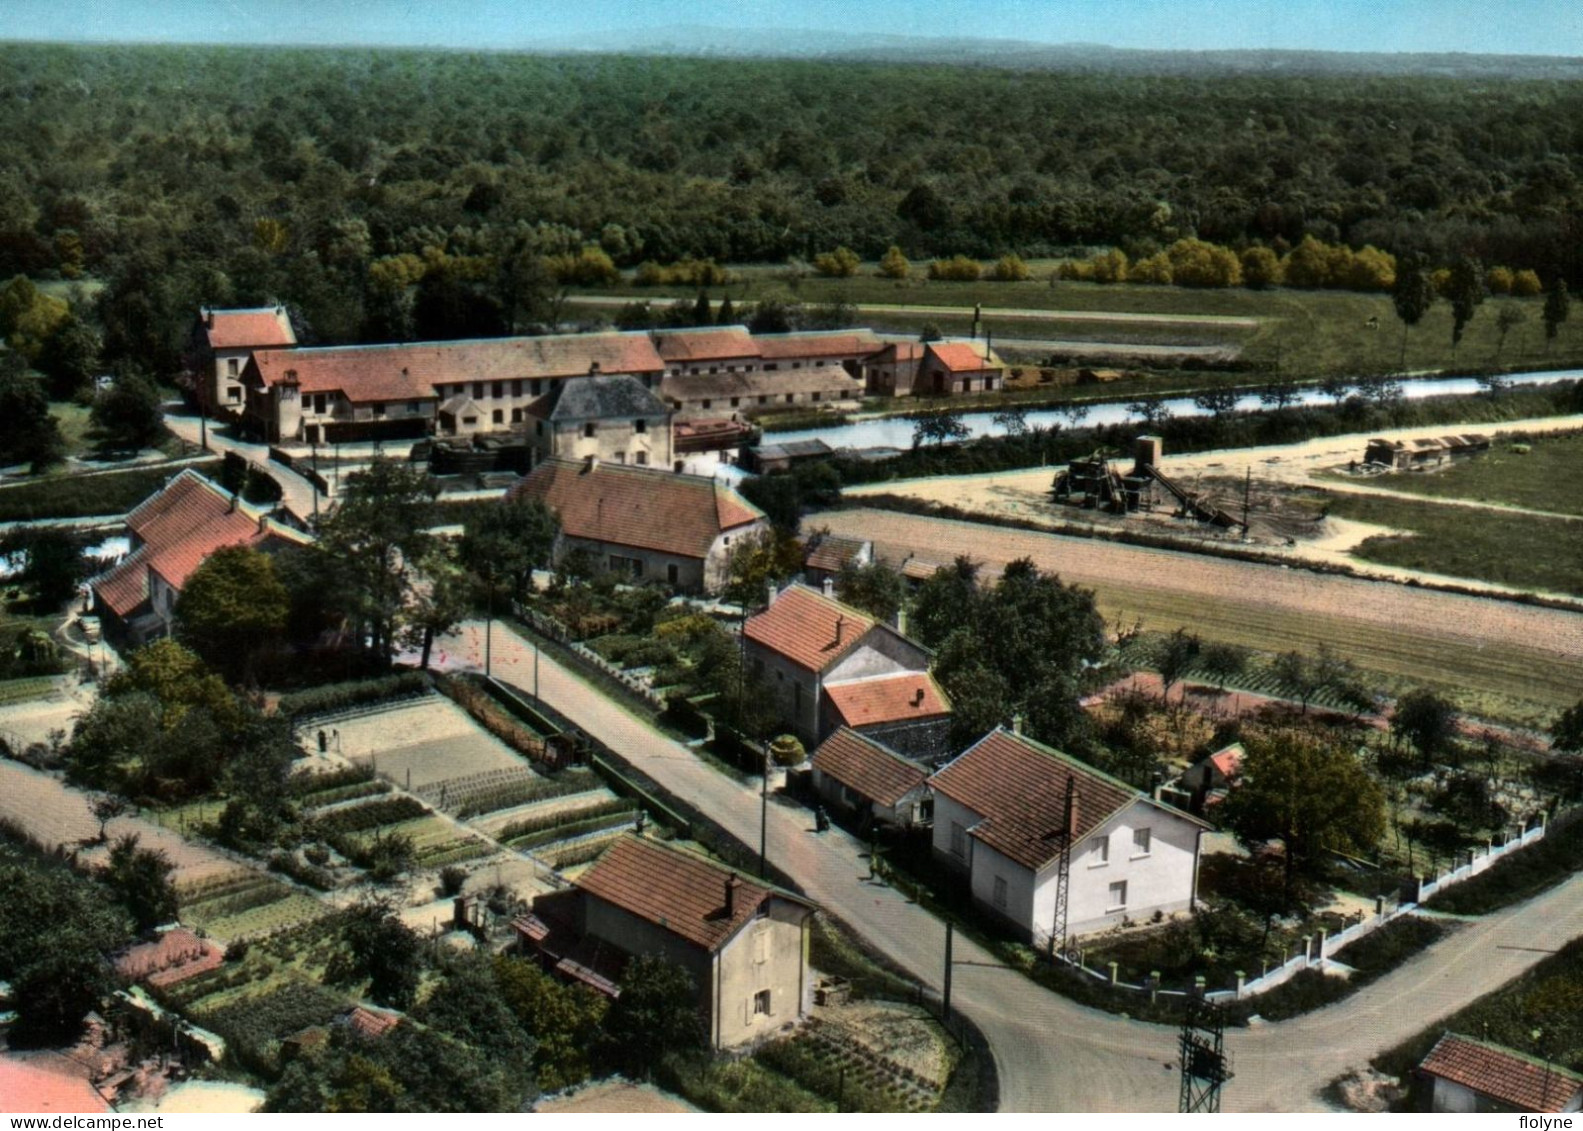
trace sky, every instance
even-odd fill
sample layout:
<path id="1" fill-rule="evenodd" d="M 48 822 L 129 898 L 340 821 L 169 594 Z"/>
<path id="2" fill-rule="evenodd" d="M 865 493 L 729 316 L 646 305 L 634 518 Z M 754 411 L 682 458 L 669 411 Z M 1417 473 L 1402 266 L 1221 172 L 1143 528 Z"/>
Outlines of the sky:
<path id="1" fill-rule="evenodd" d="M 1583 56 L 1583 3 L 1578 0 L 0 0 L 0 39 L 387 45 L 521 49 L 587 35 L 593 47 L 601 34 L 688 25 L 761 31 L 785 29 L 1091 44 L 1162 50 L 1259 49 L 1475 53 Z"/>

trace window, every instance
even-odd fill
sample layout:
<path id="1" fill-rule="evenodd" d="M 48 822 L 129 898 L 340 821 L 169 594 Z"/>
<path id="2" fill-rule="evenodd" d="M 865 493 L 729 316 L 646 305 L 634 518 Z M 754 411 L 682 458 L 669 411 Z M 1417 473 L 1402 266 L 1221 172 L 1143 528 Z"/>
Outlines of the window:
<path id="1" fill-rule="evenodd" d="M 240 388 L 234 387 L 227 388 L 227 400 L 235 402 L 240 400 L 241 392 Z"/>
<path id="2" fill-rule="evenodd" d="M 755 1016 L 769 1016 L 771 1012 L 771 991 L 767 989 L 755 994 L 753 998 L 753 1012 Z"/>
<path id="3" fill-rule="evenodd" d="M 736 371 L 736 366 L 732 365 L 726 365 L 726 372 L 734 374 Z"/>
<path id="4" fill-rule="evenodd" d="M 993 905 L 999 909 L 1005 909 L 1007 905 L 1007 883 L 1003 877 L 995 876 L 993 886 Z"/>
<path id="5" fill-rule="evenodd" d="M 821 399 L 821 393 L 818 391 L 814 391 L 811 396 L 811 400 L 814 402 L 819 402 Z"/>
<path id="6" fill-rule="evenodd" d="M 519 408 L 513 408 L 511 415 L 511 422 L 514 424 L 520 424 L 523 420 L 523 410 Z"/>
<path id="7" fill-rule="evenodd" d="M 690 368 L 690 375 L 699 375 L 700 372 L 699 367 L 694 366 Z"/>
<path id="8" fill-rule="evenodd" d="M 952 821 L 950 831 L 950 850 L 953 856 L 966 857 L 966 847 L 965 828 L 959 823 Z"/>
<path id="9" fill-rule="evenodd" d="M 239 376 L 239 359 L 232 358 L 226 360 L 226 375 L 230 378 L 235 378 Z"/>
<path id="10" fill-rule="evenodd" d="M 785 396 L 785 403 L 790 404 L 794 403 L 794 397 L 795 395 L 791 393 L 787 393 Z"/>
<path id="11" fill-rule="evenodd" d="M 502 399 L 504 395 L 504 387 L 503 382 L 496 381 L 492 383 L 491 390 L 491 396 L 495 399 Z"/>
<path id="12" fill-rule="evenodd" d="M 1109 835 L 1092 838 L 1090 845 L 1090 856 L 1089 867 L 1095 867 L 1108 864 L 1109 856 Z"/>
<path id="13" fill-rule="evenodd" d="M 648 462 L 648 453 L 640 450 L 634 453 L 634 461 L 637 466 L 646 466 Z"/>
<path id="14" fill-rule="evenodd" d="M 708 370 L 709 374 L 713 375 L 718 374 L 719 370 L 719 366 L 711 366 Z"/>
<path id="15" fill-rule="evenodd" d="M 777 371 L 779 367 L 777 362 L 770 362 L 764 364 L 764 371 L 768 372 L 773 371 Z"/>
<path id="16" fill-rule="evenodd" d="M 512 381 L 512 397 L 520 397 L 522 394 L 522 390 L 523 382 L 519 379 Z"/>
<path id="17" fill-rule="evenodd" d="M 583 434 L 585 438 L 594 438 L 596 434 L 596 422 L 589 422 L 584 425 Z"/>
<path id="18" fill-rule="evenodd" d="M 667 581 L 669 585 L 674 586 L 679 585 L 679 568 L 677 564 L 672 563 L 667 565 Z"/>
<path id="19" fill-rule="evenodd" d="M 712 407 L 712 399 L 706 398 L 701 401 L 701 408 L 708 409 Z"/>
<path id="20" fill-rule="evenodd" d="M 420 402 L 414 401 L 409 402 L 408 409 L 410 415 L 418 415 L 421 411 Z"/>
<path id="21" fill-rule="evenodd" d="M 793 361 L 792 366 L 793 370 L 802 368 L 802 363 Z"/>
<path id="22" fill-rule="evenodd" d="M 763 405 L 767 405 L 769 402 L 769 395 L 760 395 L 758 398 L 758 404 Z"/>
<path id="23" fill-rule="evenodd" d="M 314 394 L 312 401 L 312 411 L 320 415 L 326 411 L 326 398 L 325 394 Z"/>
<path id="24" fill-rule="evenodd" d="M 503 410 L 499 409 L 492 410 L 492 423 L 496 425 L 504 423 L 504 417 Z"/>
<path id="25" fill-rule="evenodd" d="M 1127 904 L 1127 881 L 1118 881 L 1109 885 L 1107 911 L 1115 911 L 1124 910 Z"/>
<path id="26" fill-rule="evenodd" d="M 541 394 L 541 379 L 534 379 L 530 381 L 530 394 L 536 397 Z"/>
<path id="27" fill-rule="evenodd" d="M 475 382 L 473 385 L 473 395 L 474 399 L 483 399 L 485 395 L 485 386 L 483 382 Z"/>
<path id="28" fill-rule="evenodd" d="M 625 451 L 618 451 L 614 453 L 615 462 L 619 464 L 625 464 L 626 460 L 626 455 Z"/>
<path id="29" fill-rule="evenodd" d="M 1147 856 L 1151 853 L 1152 839 L 1151 828 L 1142 828 L 1133 830 L 1133 858 Z"/>
<path id="30" fill-rule="evenodd" d="M 376 403 L 373 407 L 373 415 L 377 418 L 383 418 L 386 413 L 386 406 L 382 403 Z"/>
<path id="31" fill-rule="evenodd" d="M 542 437 L 544 434 L 544 424 L 542 420 L 540 421 L 536 421 L 535 428 L 535 435 Z"/>
<path id="32" fill-rule="evenodd" d="M 634 422 L 634 432 L 638 434 L 645 434 L 647 430 L 647 421 L 640 419 Z"/>
<path id="33" fill-rule="evenodd" d="M 477 424 L 477 416 L 467 416 L 462 418 L 462 424 L 467 427 L 471 427 Z"/>
<path id="34" fill-rule="evenodd" d="M 730 406 L 734 408 L 739 407 L 740 403 L 740 397 L 732 397 L 730 400 Z"/>

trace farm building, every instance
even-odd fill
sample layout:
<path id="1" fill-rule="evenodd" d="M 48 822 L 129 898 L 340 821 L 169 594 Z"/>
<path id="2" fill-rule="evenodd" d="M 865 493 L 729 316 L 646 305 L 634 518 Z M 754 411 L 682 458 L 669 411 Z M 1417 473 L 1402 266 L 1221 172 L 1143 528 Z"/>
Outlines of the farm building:
<path id="1" fill-rule="evenodd" d="M 617 840 L 577 881 L 574 891 L 539 897 L 532 913 L 513 923 L 519 939 L 561 973 L 611 993 L 618 992 L 620 969 L 629 956 L 659 954 L 687 970 L 699 990 L 699 1012 L 707 1022 L 710 1047 L 725 1050 L 755 1043 L 802 1019 L 811 1003 L 812 979 L 807 962 L 808 932 L 815 907 L 805 899 L 738 873 L 697 853 L 630 834 Z"/>
<path id="2" fill-rule="evenodd" d="M 928 772 L 922 764 L 901 755 L 884 744 L 843 726 L 822 742 L 812 757 L 812 777 L 815 790 L 823 801 L 833 809 L 850 815 L 863 824 L 873 822 L 908 829 L 928 822 L 933 808 L 927 785 Z"/>
<path id="3" fill-rule="evenodd" d="M 209 413 L 234 419 L 240 416 L 247 400 L 241 377 L 255 350 L 289 348 L 297 344 L 297 335 L 284 306 L 260 306 L 229 310 L 216 310 L 212 307 L 201 308 L 189 339 L 187 357 L 199 401 Z"/>
<path id="4" fill-rule="evenodd" d="M 168 632 L 174 607 L 186 580 L 210 554 L 225 546 L 249 545 L 266 551 L 309 542 L 308 536 L 270 519 L 264 510 L 245 503 L 189 467 L 125 518 L 132 549 L 118 564 L 89 582 L 98 614 L 112 633 L 137 645 Z"/>
<path id="5" fill-rule="evenodd" d="M 535 498 L 547 504 L 558 516 L 561 527 L 555 552 L 557 562 L 573 549 L 587 549 L 608 570 L 638 580 L 660 579 L 679 590 L 713 593 L 724 583 L 731 548 L 765 528 L 764 515 L 726 484 L 711 478 L 680 474 L 654 468 L 606 463 L 591 457 L 582 461 L 553 458 L 544 461 L 509 491 L 507 498 Z"/>
<path id="6" fill-rule="evenodd" d="M 744 450 L 742 454 L 742 465 L 748 470 L 763 474 L 787 470 L 797 464 L 825 458 L 831 455 L 834 450 L 822 440 L 815 439 L 762 445 Z"/>
<path id="7" fill-rule="evenodd" d="M 859 399 L 864 387 L 857 377 L 859 361 L 880 348 L 877 336 L 866 330 L 753 335 L 743 326 L 654 331 L 654 344 L 666 366 L 660 393 L 677 412 L 686 416 L 721 411 L 749 412 L 799 405 L 828 404 Z"/>
<path id="8" fill-rule="evenodd" d="M 1367 442 L 1363 463 L 1398 471 L 1437 467 L 1453 460 L 1464 459 L 1489 451 L 1491 439 L 1482 433 L 1436 437 L 1424 437 L 1411 440 L 1391 440 L 1376 438 Z"/>
<path id="9" fill-rule="evenodd" d="M 986 342 L 949 341 L 928 343 L 925 348 L 925 355 L 919 364 L 913 390 L 916 395 L 955 395 L 993 391 L 1003 386 L 1005 367 Z"/>
<path id="10" fill-rule="evenodd" d="M 859 567 L 871 565 L 874 560 L 872 541 L 822 534 L 810 538 L 804 560 L 804 577 L 810 584 L 821 585 L 827 579 L 834 579 L 846 566 Z"/>
<path id="11" fill-rule="evenodd" d="M 1415 1070 L 1431 1086 L 1430 1105 L 1433 1112 L 1470 1113 L 1565 1113 L 1583 1111 L 1583 1076 L 1501 1045 L 1448 1032 L 1443 1035 Z"/>
<path id="12" fill-rule="evenodd" d="M 745 657 L 773 693 L 782 721 L 806 743 L 812 745 L 845 724 L 908 754 L 936 749 L 949 725 L 949 705 L 928 671 L 930 654 L 900 631 L 836 600 L 828 581 L 821 590 L 795 583 L 772 593 L 765 609 L 747 620 L 743 631 Z"/>
<path id="13" fill-rule="evenodd" d="M 934 792 L 933 847 L 936 857 L 965 874 L 975 901 L 1041 947 L 1051 944 L 1064 840 L 1069 838 L 1067 936 L 1078 936 L 1154 915 L 1192 909 L 1195 901 L 1200 838 L 1207 825 L 1071 757 L 1017 733 L 997 728 L 928 779 Z M 1072 797 L 1069 826 L 1066 798 Z"/>
<path id="14" fill-rule="evenodd" d="M 1205 807 L 1222 800 L 1240 771 L 1245 752 L 1241 742 L 1231 744 L 1209 755 L 1193 765 L 1178 779 L 1177 786 L 1189 799 L 1189 810 L 1195 813 L 1202 813 Z"/>

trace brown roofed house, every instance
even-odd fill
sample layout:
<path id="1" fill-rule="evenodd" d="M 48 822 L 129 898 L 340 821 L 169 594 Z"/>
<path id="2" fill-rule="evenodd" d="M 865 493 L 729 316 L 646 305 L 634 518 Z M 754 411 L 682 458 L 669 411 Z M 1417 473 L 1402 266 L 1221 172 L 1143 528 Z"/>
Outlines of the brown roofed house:
<path id="1" fill-rule="evenodd" d="M 556 512 L 562 526 L 556 552 L 558 562 L 574 548 L 588 550 L 608 569 L 639 580 L 656 578 L 680 590 L 713 593 L 725 583 L 731 549 L 766 526 L 763 514 L 722 481 L 650 468 L 612 464 L 594 459 L 579 461 L 555 458 L 544 461 L 510 491 L 508 497 L 540 499 Z"/>
<path id="2" fill-rule="evenodd" d="M 975 900 L 1026 934 L 1037 945 L 1048 946 L 1055 930 L 1056 891 L 1064 840 L 1070 838 L 1067 938 L 1134 920 L 1191 909 L 1194 903 L 1202 822 L 1078 760 L 1017 733 L 997 728 L 930 777 L 935 796 L 933 846 L 937 857 L 966 872 Z"/>
<path id="3" fill-rule="evenodd" d="M 233 309 L 201 308 L 190 338 L 188 358 L 205 411 L 224 417 L 237 417 L 245 405 L 243 373 L 254 351 L 265 349 L 289 349 L 298 343 L 290 318 L 282 305 Z"/>
<path id="4" fill-rule="evenodd" d="M 870 565 L 875 561 L 872 541 L 822 533 L 810 538 L 804 560 L 804 574 L 809 583 L 819 585 L 827 578 L 834 579 L 846 566 L 861 567 Z"/>
<path id="5" fill-rule="evenodd" d="M 1416 1069 L 1418 1075 L 1431 1083 L 1430 1105 L 1433 1112 L 1472 1113 L 1569 1113 L 1583 1110 L 1583 1076 L 1522 1052 L 1493 1043 L 1449 1032 L 1443 1035 Z"/>
<path id="6" fill-rule="evenodd" d="M 820 797 L 835 809 L 849 813 L 862 822 L 872 821 L 907 828 L 926 820 L 932 810 L 927 783 L 928 771 L 923 765 L 850 728 L 841 727 L 822 742 L 812 757 L 813 784 Z"/>
<path id="7" fill-rule="evenodd" d="M 928 673 L 930 653 L 897 629 L 835 599 L 829 579 L 818 589 L 795 583 L 773 594 L 766 607 L 748 619 L 744 627 L 744 651 L 756 675 L 774 697 L 783 722 L 810 746 L 820 741 L 841 725 L 852 725 L 906 755 L 932 761 L 940 756 L 950 709 Z"/>
<path id="8" fill-rule="evenodd" d="M 1004 365 L 984 342 L 928 342 L 924 357 L 918 366 L 914 389 L 915 393 L 926 395 L 954 395 L 995 390 L 1003 386 Z"/>
<path id="9" fill-rule="evenodd" d="M 815 908 L 807 900 L 734 871 L 699 854 L 634 835 L 621 836 L 576 882 L 581 894 L 582 933 L 632 955 L 659 954 L 688 970 L 698 991 L 700 1011 L 707 1020 L 710 1044 L 717 1049 L 739 1047 L 772 1035 L 805 1015 L 813 989 L 806 961 L 807 933 Z"/>
<path id="10" fill-rule="evenodd" d="M 112 631 L 137 644 L 166 632 L 175 603 L 187 579 L 210 554 L 225 546 L 248 545 L 268 551 L 309 542 L 308 536 L 272 520 L 263 509 L 248 505 L 189 467 L 126 516 L 126 523 L 133 550 L 112 568 L 90 581 L 98 612 Z"/>

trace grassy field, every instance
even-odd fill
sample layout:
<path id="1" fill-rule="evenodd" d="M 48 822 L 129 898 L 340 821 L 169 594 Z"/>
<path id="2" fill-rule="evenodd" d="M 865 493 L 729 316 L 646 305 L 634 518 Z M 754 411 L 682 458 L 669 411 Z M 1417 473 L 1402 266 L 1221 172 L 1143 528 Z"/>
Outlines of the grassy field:
<path id="1" fill-rule="evenodd" d="M 1459 499 L 1502 504 L 1564 514 L 1583 515 L 1583 491 L 1577 488 L 1577 470 L 1583 463 L 1583 432 L 1535 437 L 1528 442 L 1529 449 L 1525 454 L 1514 450 L 1511 443 L 1497 443 L 1489 453 L 1430 474 L 1399 474 L 1367 479 L 1348 478 L 1348 482 L 1416 494 L 1435 499 Z"/>
<path id="2" fill-rule="evenodd" d="M 181 469 L 156 464 L 138 466 L 125 470 L 85 475 L 57 475 L 0 487 L 0 522 L 124 514 L 160 488 Z M 186 465 L 211 478 L 218 476 L 222 460 L 214 459 Z"/>
<path id="3" fill-rule="evenodd" d="M 1333 495 L 1329 511 L 1334 516 L 1413 532 L 1406 536 L 1378 536 L 1367 539 L 1353 551 L 1354 556 L 1383 564 L 1526 588 L 1583 596 L 1583 521 L 1543 517 L 1388 496 L 1373 497 L 1356 494 Z"/>
<path id="4" fill-rule="evenodd" d="M 739 281 L 710 293 L 716 301 L 728 292 L 736 305 L 770 298 L 816 305 L 838 299 L 859 304 L 955 306 L 961 315 L 864 315 L 862 323 L 909 329 L 931 321 L 948 333 L 966 333 L 973 306 L 1124 313 L 1252 317 L 1265 321 L 1254 331 L 1223 327 L 1154 327 L 1093 321 L 1049 321 L 985 317 L 985 328 L 999 338 L 1042 338 L 1154 343 L 1232 342 L 1243 345 L 1243 359 L 1298 377 L 1393 370 L 1402 365 L 1403 331 L 1388 294 L 1274 289 L 1263 291 L 1240 289 L 1213 290 L 1065 282 L 1050 286 L 1047 269 L 1036 270 L 1036 278 L 1025 282 L 934 283 L 921 277 L 926 264 L 914 264 L 915 277 L 903 281 L 878 278 L 869 264 L 851 279 L 790 278 L 782 267 L 732 267 Z M 1563 326 L 1558 340 L 1547 351 L 1541 314 L 1543 298 L 1491 298 L 1476 312 L 1459 347 L 1452 350 L 1450 306 L 1441 300 L 1407 336 L 1405 368 L 1412 370 L 1457 367 L 1583 364 L 1583 329 L 1574 324 Z M 625 293 L 661 308 L 679 297 L 694 298 L 692 288 L 629 288 L 605 293 Z M 1498 311 L 1509 304 L 1525 318 L 1502 339 L 1497 326 Z M 1368 329 L 1369 319 L 1378 319 L 1378 329 Z"/>

